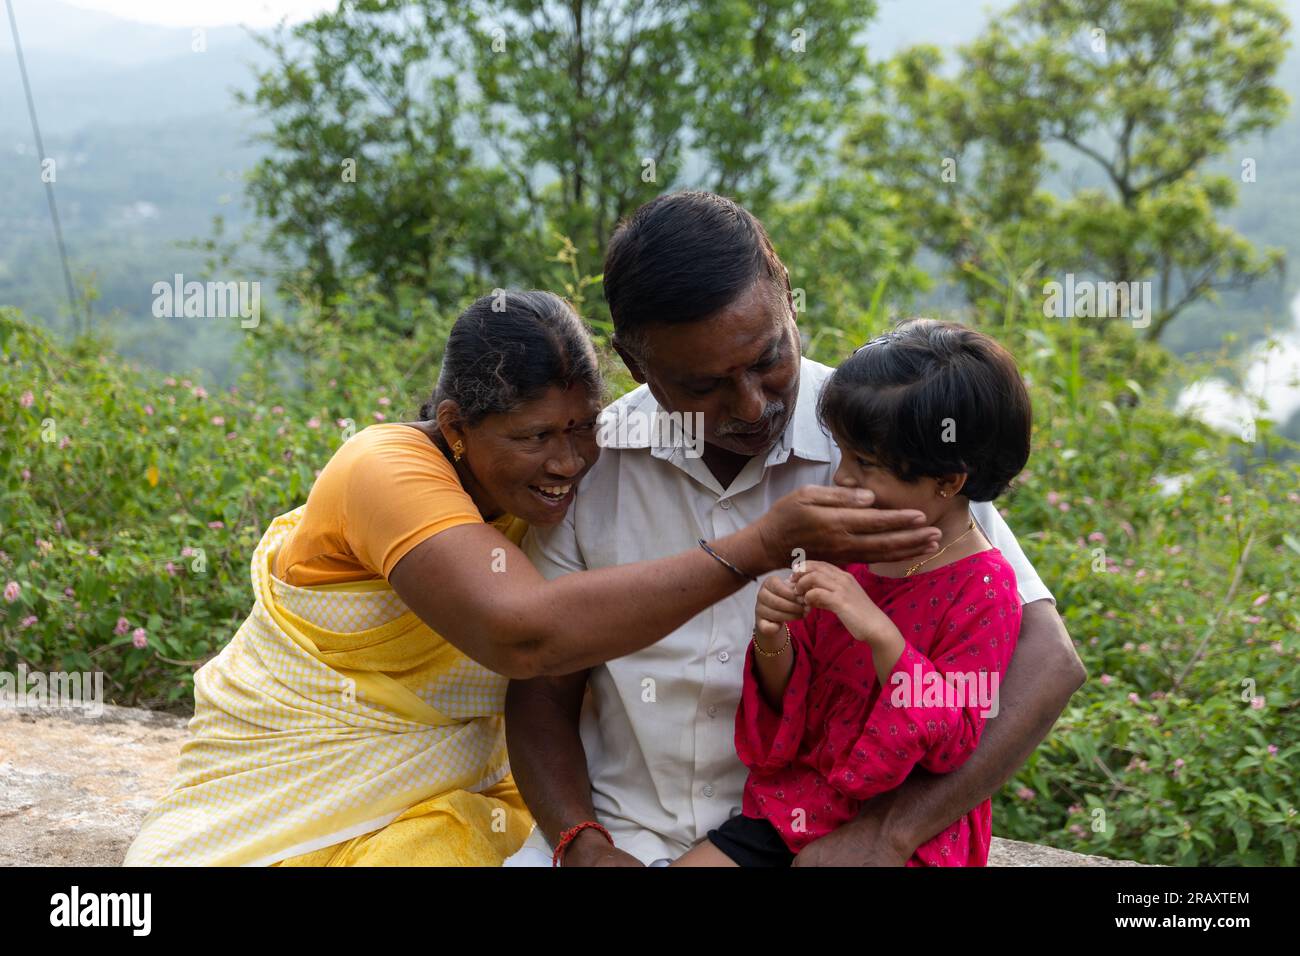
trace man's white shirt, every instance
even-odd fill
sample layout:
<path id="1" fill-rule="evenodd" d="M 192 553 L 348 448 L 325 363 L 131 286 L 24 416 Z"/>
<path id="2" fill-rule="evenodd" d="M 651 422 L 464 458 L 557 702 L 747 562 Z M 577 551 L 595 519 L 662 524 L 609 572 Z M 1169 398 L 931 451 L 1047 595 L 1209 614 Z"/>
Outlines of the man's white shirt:
<path id="1" fill-rule="evenodd" d="M 580 725 L 597 816 L 620 847 L 644 862 L 679 856 L 740 809 L 747 770 L 734 752 L 734 726 L 758 585 L 752 583 L 703 612 L 653 646 L 591 669 Z M 523 543 L 526 552 L 544 577 L 665 557 L 698 547 L 698 540 L 726 536 L 759 519 L 780 497 L 805 485 L 831 485 L 840 453 L 816 417 L 817 396 L 834 369 L 803 358 L 796 408 L 779 442 L 764 456 L 752 458 L 725 490 L 700 459 L 683 447 L 652 447 L 651 435 L 631 429 L 615 434 L 579 487 L 563 523 L 553 528 L 530 530 Z M 984 534 L 1013 564 L 1023 603 L 1052 598 L 992 503 L 974 503 L 971 511 Z M 615 402 L 605 414 L 652 416 L 662 411 L 646 386 L 641 386 Z M 533 830 L 524 853 L 550 849 L 539 829 Z"/>

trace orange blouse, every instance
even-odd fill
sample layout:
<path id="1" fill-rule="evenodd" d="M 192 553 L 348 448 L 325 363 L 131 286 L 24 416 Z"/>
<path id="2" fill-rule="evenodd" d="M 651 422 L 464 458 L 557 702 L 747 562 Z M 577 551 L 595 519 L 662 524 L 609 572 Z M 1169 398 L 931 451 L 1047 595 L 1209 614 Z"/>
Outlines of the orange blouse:
<path id="1" fill-rule="evenodd" d="M 405 424 L 387 423 L 366 427 L 341 446 L 321 472 L 309 493 L 302 520 L 276 556 L 275 575 L 292 586 L 311 587 L 388 577 L 398 562 L 418 544 L 439 532 L 458 525 L 484 522 L 472 499 L 463 488 L 451 462 L 423 432 Z"/>

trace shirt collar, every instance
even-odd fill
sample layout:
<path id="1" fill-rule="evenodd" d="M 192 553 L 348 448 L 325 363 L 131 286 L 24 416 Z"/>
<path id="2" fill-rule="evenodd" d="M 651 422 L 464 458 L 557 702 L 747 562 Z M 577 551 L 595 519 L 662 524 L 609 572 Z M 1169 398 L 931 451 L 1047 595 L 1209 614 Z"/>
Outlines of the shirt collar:
<path id="1" fill-rule="evenodd" d="M 799 391 L 795 412 L 787 426 L 781 440 L 769 455 L 768 464 L 774 464 L 786 461 L 791 451 L 801 459 L 829 464 L 834 461 L 834 443 L 829 433 L 821 424 L 817 415 L 817 406 L 821 391 L 833 372 L 832 368 L 805 358 L 801 358 Z M 773 460 L 778 449 L 786 449 L 778 461 Z"/>

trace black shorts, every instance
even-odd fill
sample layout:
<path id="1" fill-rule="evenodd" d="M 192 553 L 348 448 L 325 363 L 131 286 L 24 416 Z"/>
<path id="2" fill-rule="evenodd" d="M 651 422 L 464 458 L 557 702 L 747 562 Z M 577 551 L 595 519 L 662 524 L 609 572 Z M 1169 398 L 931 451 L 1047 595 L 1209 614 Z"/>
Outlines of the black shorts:
<path id="1" fill-rule="evenodd" d="M 707 837 L 715 846 L 738 865 L 742 867 L 788 867 L 792 864 L 795 854 L 789 850 L 780 834 L 768 820 L 738 815 L 730 818 L 718 828 L 708 832 Z"/>

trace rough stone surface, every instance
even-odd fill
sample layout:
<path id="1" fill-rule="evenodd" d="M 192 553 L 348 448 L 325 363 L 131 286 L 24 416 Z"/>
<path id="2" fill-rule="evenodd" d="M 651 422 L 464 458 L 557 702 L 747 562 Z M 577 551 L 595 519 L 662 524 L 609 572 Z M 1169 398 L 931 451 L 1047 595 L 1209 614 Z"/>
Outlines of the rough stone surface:
<path id="1" fill-rule="evenodd" d="M 1056 848 L 994 837 L 990 849 L 989 866 L 998 867 L 1034 866 L 1049 867 L 1094 867 L 1103 866 L 1138 867 L 1146 865 L 1134 861 L 1118 860 L 1073 852 Z"/>
<path id="2" fill-rule="evenodd" d="M 168 790 L 186 733 L 187 719 L 145 710 L 106 706 L 102 715 L 93 718 L 72 710 L 17 710 L 0 708 L 0 866 L 49 865 L 119 866 L 147 810 Z M 1138 865 L 995 837 L 989 861 L 991 866 L 1132 866 Z"/>
<path id="3" fill-rule="evenodd" d="M 105 706 L 102 714 L 94 718 L 74 710 L 29 710 L 0 708 L 0 865 L 119 865 L 147 810 L 166 792 L 176 766 L 187 723 L 186 719 L 145 710 Z"/>

